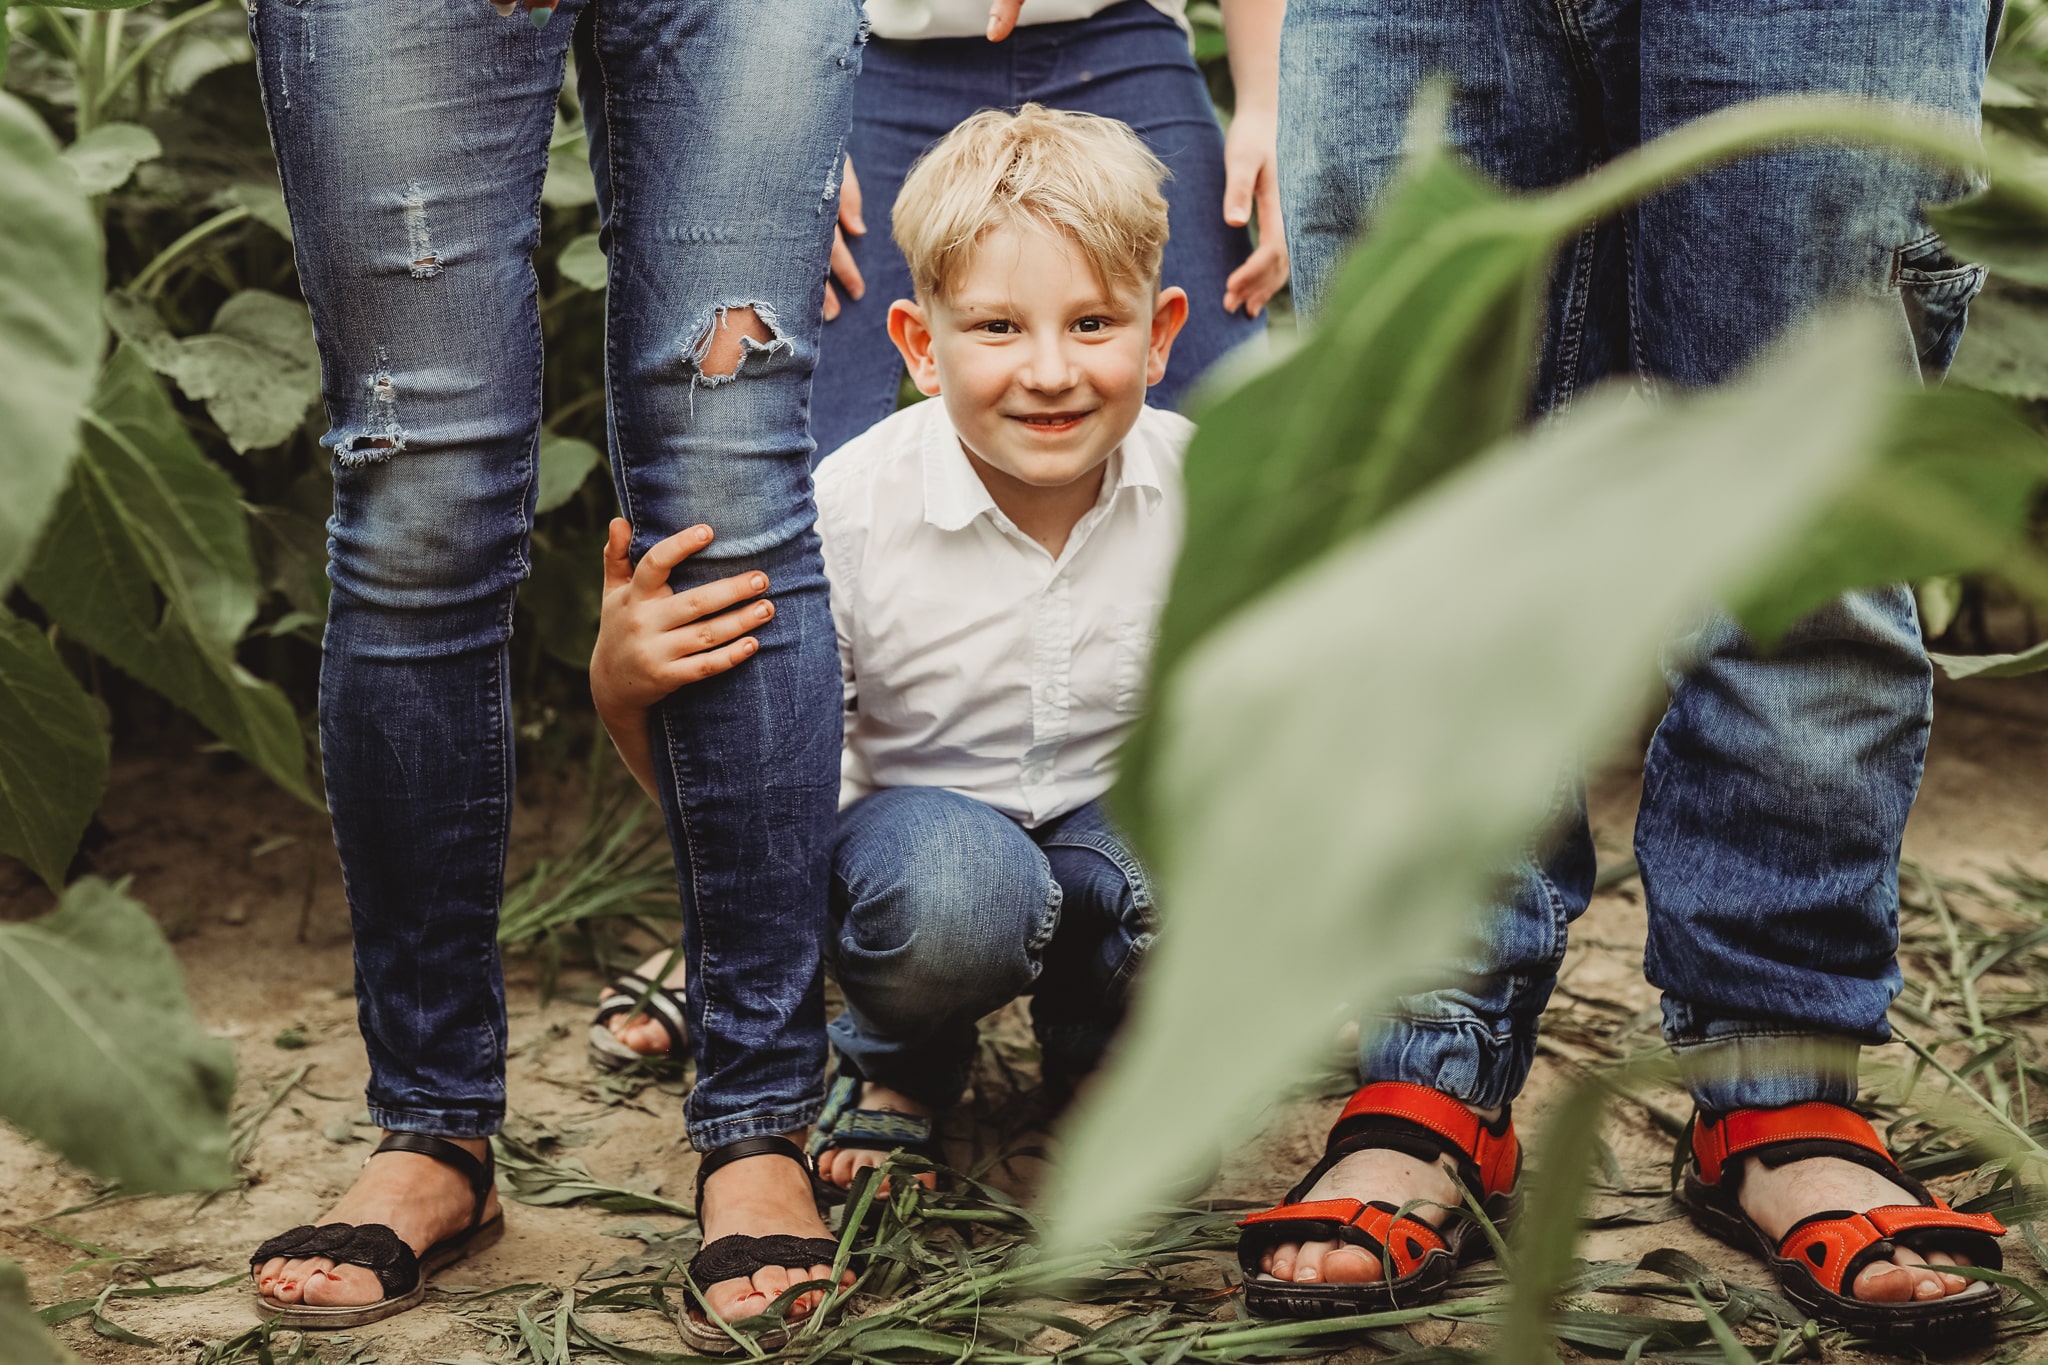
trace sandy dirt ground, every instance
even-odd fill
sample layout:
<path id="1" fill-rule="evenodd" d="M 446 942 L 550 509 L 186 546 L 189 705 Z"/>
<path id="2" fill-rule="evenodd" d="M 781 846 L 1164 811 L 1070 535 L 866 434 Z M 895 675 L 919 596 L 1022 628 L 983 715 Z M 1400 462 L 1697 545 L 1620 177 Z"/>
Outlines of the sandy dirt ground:
<path id="1" fill-rule="evenodd" d="M 247 1162 L 248 1186 L 221 1195 L 92 1203 L 91 1182 L 16 1135 L 0 1128 L 0 1256 L 23 1262 L 39 1305 L 93 1295 L 110 1280 L 105 1268 L 65 1272 L 91 1245 L 131 1258 L 115 1277 L 131 1284 L 139 1267 L 163 1285 L 207 1285 L 238 1273 L 255 1242 L 317 1215 L 346 1185 L 376 1136 L 363 1122 L 365 1063 L 355 1026 L 347 920 L 339 876 L 322 818 L 281 798 L 250 772 L 220 771 L 204 756 L 163 756 L 121 762 L 102 816 L 108 833 L 93 856 L 102 876 L 126 876 L 172 936 L 201 1019 L 237 1046 L 241 1106 L 258 1104 L 304 1070 L 263 1124 Z M 1907 835 L 1907 856 L 1944 876 L 1978 882 L 2013 863 L 2048 873 L 2048 685 L 2005 682 L 1943 688 L 1924 789 Z M 598 982 L 590 972 L 566 971 L 557 997 L 543 1005 L 536 961 L 515 956 L 508 964 L 511 1028 L 510 1091 L 514 1133 L 550 1135 L 605 1182 L 688 1201 L 696 1159 L 682 1139 L 678 1098 L 650 1088 L 623 1102 L 596 1083 L 582 1037 Z M 1636 886 L 1603 893 L 1576 929 L 1539 1066 L 1517 1114 L 1528 1132 L 1591 1037 L 1654 1036 L 1654 995 L 1640 975 L 1645 916 Z M 683 1218 L 510 1204 L 504 1241 L 443 1277 L 448 1286 L 565 1285 L 639 1247 L 622 1229 L 687 1230 Z M 193 1361 L 204 1347 L 258 1324 L 252 1297 L 238 1283 L 197 1295 L 111 1303 L 107 1317 L 156 1345 L 127 1344 L 94 1334 L 82 1318 L 59 1329 L 81 1360 L 139 1365 Z M 1210 1193 L 1220 1197 L 1274 1198 L 1314 1156 L 1338 1099 L 1325 1096 L 1281 1108 L 1260 1139 L 1229 1158 Z M 356 1347 L 325 1356 L 396 1364 L 504 1359 L 445 1295 L 416 1311 L 356 1333 Z M 1669 1208 L 1635 1203 L 1667 1221 L 1592 1229 L 1584 1249 L 1591 1258 L 1633 1258 L 1654 1247 L 1677 1247 L 1731 1277 L 1761 1284 L 1762 1267 L 1698 1235 Z M 1652 1110 L 1687 1112 L 1677 1091 L 1653 1091 L 1613 1112 L 1605 1132 L 1627 1186 L 1665 1182 L 1670 1145 Z M 515 869 L 572 838 L 581 807 L 563 786 L 533 782 L 515 819 Z M 1638 783 L 1633 771 L 1612 770 L 1593 784 L 1593 819 L 1604 865 L 1626 857 Z M 0 913 L 12 920 L 43 912 L 50 900 L 16 866 L 0 864 Z M 1480 1344 L 1476 1329 L 1429 1323 L 1413 1330 L 1418 1343 Z M 683 1349 L 659 1318 L 636 1314 L 638 1343 L 653 1350 Z M 1009 1180 L 1028 1195 L 1032 1171 L 1012 1168 Z M 1961 896 L 1959 913 L 1993 914 Z M 2038 1337 L 2009 1360 L 2048 1349 Z"/>

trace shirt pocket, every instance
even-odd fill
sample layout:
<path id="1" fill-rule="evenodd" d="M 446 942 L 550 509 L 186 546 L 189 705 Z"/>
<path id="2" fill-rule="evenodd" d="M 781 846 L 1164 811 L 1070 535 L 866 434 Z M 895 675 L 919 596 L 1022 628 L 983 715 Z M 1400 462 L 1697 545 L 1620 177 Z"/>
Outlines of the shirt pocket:
<path id="1" fill-rule="evenodd" d="M 1113 709 L 1119 713 L 1134 713 L 1143 709 L 1151 661 L 1159 634 L 1158 622 L 1162 603 L 1154 601 L 1122 606 L 1112 614 L 1113 656 L 1111 687 Z"/>

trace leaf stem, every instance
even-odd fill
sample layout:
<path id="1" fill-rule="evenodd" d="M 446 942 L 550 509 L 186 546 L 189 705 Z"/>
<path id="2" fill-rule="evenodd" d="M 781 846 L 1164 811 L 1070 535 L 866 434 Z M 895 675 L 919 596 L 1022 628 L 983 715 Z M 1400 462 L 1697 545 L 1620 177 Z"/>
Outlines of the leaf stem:
<path id="1" fill-rule="evenodd" d="M 1965 1079 L 1939 1059 L 1932 1050 L 1895 1023 L 1892 1031 L 1915 1053 L 1927 1062 L 1989 1114 L 2005 1129 L 2026 1146 L 2037 1160 L 2048 1161 L 2048 1151 L 2024 1128 L 2003 1112 Z"/>
<path id="2" fill-rule="evenodd" d="M 198 5 L 171 18 L 139 42 L 110 74 L 98 97 L 98 103 L 102 110 L 136 74 L 151 54 L 168 38 L 179 32 L 188 25 L 215 12 L 224 6 L 226 0 L 217 0 L 213 3 Z"/>
<path id="3" fill-rule="evenodd" d="M 1546 196 L 1560 232 L 1586 226 L 1700 171 L 1756 151 L 1794 144 L 1839 141 L 1897 152 L 1943 169 L 1986 172 L 1990 161 L 1979 139 L 1956 121 L 1944 121 L 1928 113 L 1897 104 L 1838 95 L 1813 95 L 1764 98 L 1705 115 L 1614 160 Z"/>
<path id="4" fill-rule="evenodd" d="M 252 216 L 247 208 L 238 206 L 225 210 L 188 231 L 158 253 L 128 285 L 130 292 L 152 298 L 161 287 L 161 282 L 181 256 L 209 236 Z"/>

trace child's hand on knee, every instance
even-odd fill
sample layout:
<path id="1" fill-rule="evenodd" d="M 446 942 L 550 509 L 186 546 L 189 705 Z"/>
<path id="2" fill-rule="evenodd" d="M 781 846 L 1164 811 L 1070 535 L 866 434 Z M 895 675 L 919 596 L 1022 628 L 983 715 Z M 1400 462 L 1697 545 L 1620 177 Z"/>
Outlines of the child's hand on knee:
<path id="1" fill-rule="evenodd" d="M 769 587 L 767 576 L 758 572 L 739 573 L 677 594 L 668 583 L 675 566 L 710 543 L 714 535 L 708 526 L 690 527 L 654 545 L 635 567 L 627 559 L 631 530 L 627 520 L 614 518 L 604 553 L 604 581 L 599 632 L 590 667 L 592 694 L 601 715 L 643 711 L 678 688 L 730 670 L 756 652 L 759 641 L 747 634 L 773 618 L 773 604 L 756 599 Z"/>

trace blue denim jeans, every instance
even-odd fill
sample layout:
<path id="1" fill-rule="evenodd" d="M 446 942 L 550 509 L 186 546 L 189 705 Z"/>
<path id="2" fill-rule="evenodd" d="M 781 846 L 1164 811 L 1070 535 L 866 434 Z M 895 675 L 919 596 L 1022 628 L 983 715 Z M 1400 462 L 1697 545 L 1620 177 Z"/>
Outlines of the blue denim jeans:
<path id="1" fill-rule="evenodd" d="M 844 1070 L 940 1108 L 956 1102 L 966 1083 L 976 1047 L 976 1020 L 1026 993 L 1033 994 L 1032 1017 L 1048 1074 L 1076 1075 L 1097 1063 L 1122 1017 L 1128 981 L 1153 938 L 1153 898 L 1144 873 L 1095 801 L 1029 830 L 981 802 L 942 789 L 909 787 L 874 792 L 842 812 L 833 858 L 828 959 L 847 1007 L 829 1029 Z"/>
<path id="2" fill-rule="evenodd" d="M 370 1055 L 372 1120 L 388 1128 L 464 1137 L 495 1132 L 504 1111 L 504 1003 L 495 932 L 514 779 L 507 646 L 533 518 L 542 357 L 535 269 L 542 180 L 572 30 L 609 259 L 607 378 L 612 472 L 640 554 L 657 539 L 702 520 L 719 538 L 677 573 L 678 586 L 753 568 L 771 575 L 778 614 L 747 666 L 669 698 L 650 719 L 662 801 L 679 868 L 698 1080 L 685 1114 L 698 1148 L 807 1124 L 821 1101 L 824 1053 L 821 945 L 841 727 L 837 655 L 810 500 L 806 409 L 845 124 L 865 26 L 856 0 L 784 0 L 773 15 L 715 0 L 564 0 L 548 28 L 498 17 L 484 0 L 250 0 L 250 27 L 322 362 L 336 488 L 319 721 L 327 791 L 353 918 L 361 1029 Z M 721 310 L 750 306 L 773 331 L 724 376 L 698 366 Z"/>
<path id="3" fill-rule="evenodd" d="M 1223 311 L 1225 279 L 1251 252 L 1249 233 L 1222 222 L 1223 146 L 1214 110 L 1182 29 L 1143 0 L 1125 0 L 1085 20 L 1021 27 L 1001 45 L 978 38 L 870 42 L 856 93 L 848 148 L 862 191 L 867 233 L 846 239 L 867 286 L 862 301 L 840 296 L 844 311 L 824 328 L 811 423 L 820 459 L 894 411 L 904 367 L 885 330 L 889 305 L 912 294 L 909 269 L 890 236 L 891 208 L 911 164 L 938 139 L 975 111 L 1031 102 L 1114 117 L 1128 123 L 1173 173 L 1165 185 L 1171 232 L 1163 261 L 1163 282 L 1187 290 L 1191 310 L 1163 380 L 1150 391 L 1150 403 L 1173 408 L 1200 374 L 1221 355 L 1264 330 L 1265 321 Z"/>
<path id="4" fill-rule="evenodd" d="M 1651 918 L 1645 971 L 1663 994 L 1665 1031 L 1698 1102 L 1711 1109 L 1853 1099 L 1858 1046 L 1887 1040 L 1886 1009 L 1897 992 L 1897 866 L 1903 827 L 1918 786 L 1931 712 L 1931 681 L 1909 592 L 1896 588 L 1855 594 L 1817 612 L 1765 656 L 1726 618 L 1709 619 L 1671 651 L 1669 706 L 1648 752 L 1635 842 Z M 1711 110 L 1759 97 L 1826 90 L 1894 100 L 1974 121 L 1995 18 L 1984 0 L 1845 0 L 1805 7 L 1760 0 L 1451 0 L 1290 0 L 1282 48 L 1281 181 L 1298 299 L 1312 309 L 1397 163 L 1417 81 L 1440 72 L 1455 81 L 1450 137 L 1481 170 L 1517 189 L 1552 186 Z M 1902 362 L 1910 343 L 1929 376 L 1946 367 L 1982 272 L 1946 259 L 1918 207 L 1960 191 L 1941 176 L 1875 153 L 1812 149 L 1753 157 L 1686 182 L 1568 245 L 1557 262 L 1536 392 L 1538 411 L 1562 411 L 1590 383 L 1630 371 L 1652 386 L 1695 388 L 1724 381 L 1819 303 L 1848 295 L 1887 299 L 1898 314 Z M 1483 1107 L 1505 1104 L 1521 1090 L 1570 924 L 1590 899 L 1594 856 L 1581 802 L 1560 799 L 1556 835 L 1518 866 L 1460 986 L 1408 999 L 1399 1017 L 1367 1034 L 1360 1065 L 1368 1077 L 1433 1085 Z"/>

